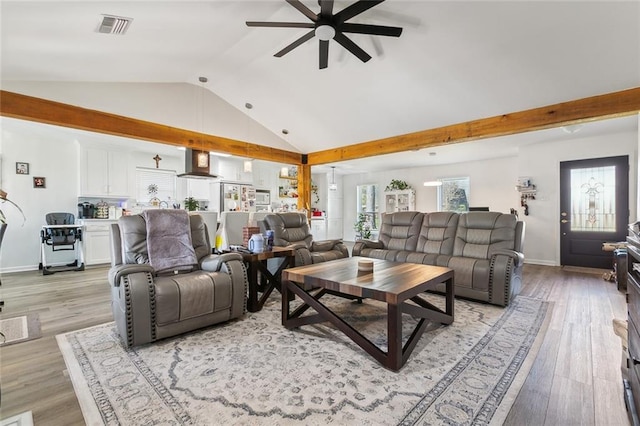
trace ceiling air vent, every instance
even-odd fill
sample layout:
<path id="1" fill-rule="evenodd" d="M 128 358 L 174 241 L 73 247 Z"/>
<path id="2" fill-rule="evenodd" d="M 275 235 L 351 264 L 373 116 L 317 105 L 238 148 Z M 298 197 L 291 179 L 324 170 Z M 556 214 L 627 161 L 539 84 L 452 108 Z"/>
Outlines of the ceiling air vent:
<path id="1" fill-rule="evenodd" d="M 102 15 L 103 18 L 97 30 L 98 33 L 112 34 L 123 35 L 128 30 L 130 23 L 134 19 L 130 18 L 108 15 Z"/>

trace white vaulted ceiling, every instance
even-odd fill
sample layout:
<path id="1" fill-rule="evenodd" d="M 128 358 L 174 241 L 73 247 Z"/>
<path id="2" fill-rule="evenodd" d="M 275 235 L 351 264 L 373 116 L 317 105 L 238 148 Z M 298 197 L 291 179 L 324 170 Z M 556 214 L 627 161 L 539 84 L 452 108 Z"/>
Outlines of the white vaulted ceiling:
<path id="1" fill-rule="evenodd" d="M 307 18 L 283 0 L 245 1 L 216 1 L 183 2 L 157 1 L 1 1 L 1 81 L 76 82 L 159 82 L 197 84 L 198 75 L 209 76 L 207 88 L 241 111 L 247 101 L 252 103 L 251 117 L 280 137 L 282 128 L 290 130 L 286 140 L 302 154 L 617 91 L 640 86 L 640 1 L 416 1 L 388 0 L 354 18 L 353 22 L 404 27 L 401 37 L 393 38 L 353 34 L 348 36 L 374 58 L 364 64 L 332 40 L 330 45 L 328 69 L 318 70 L 318 41 L 314 38 L 279 59 L 272 55 L 305 33 L 307 29 L 250 28 L 245 25 L 246 20 L 306 22 Z M 126 35 L 116 36 L 96 33 L 102 13 L 134 18 Z M 637 118 L 590 125 L 596 131 L 637 128 Z M 531 136 L 510 137 L 511 147 L 530 142 Z M 304 0 L 306 6 L 318 13 L 318 2 Z M 354 2 L 335 1 L 334 12 Z M 492 152 L 500 140 L 484 141 Z"/>

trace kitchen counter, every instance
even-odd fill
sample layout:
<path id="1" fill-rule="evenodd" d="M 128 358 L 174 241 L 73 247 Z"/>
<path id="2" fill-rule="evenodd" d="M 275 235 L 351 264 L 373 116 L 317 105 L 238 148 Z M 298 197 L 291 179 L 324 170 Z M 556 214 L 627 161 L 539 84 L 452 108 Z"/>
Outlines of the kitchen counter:
<path id="1" fill-rule="evenodd" d="M 91 265 L 102 264 L 111 262 L 110 237 L 110 225 L 117 223 L 117 219 L 79 219 L 76 223 L 83 226 L 83 243 L 85 254 L 85 261 L 86 265 Z"/>

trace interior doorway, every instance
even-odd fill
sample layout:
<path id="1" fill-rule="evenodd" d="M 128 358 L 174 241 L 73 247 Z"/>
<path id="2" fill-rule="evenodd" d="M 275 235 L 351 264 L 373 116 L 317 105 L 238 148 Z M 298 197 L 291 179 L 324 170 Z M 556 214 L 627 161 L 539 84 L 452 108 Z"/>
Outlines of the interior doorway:
<path id="1" fill-rule="evenodd" d="M 629 216 L 629 156 L 612 157 L 560 162 L 560 221 L 561 265 L 612 269 L 613 253 L 602 251 L 602 242 L 618 242 L 626 239 Z"/>

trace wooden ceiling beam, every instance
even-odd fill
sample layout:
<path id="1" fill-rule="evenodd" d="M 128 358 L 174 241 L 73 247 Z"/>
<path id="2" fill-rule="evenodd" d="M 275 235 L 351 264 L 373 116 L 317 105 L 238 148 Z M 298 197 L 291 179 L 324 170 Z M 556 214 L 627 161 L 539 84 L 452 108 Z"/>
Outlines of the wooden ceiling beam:
<path id="1" fill-rule="evenodd" d="M 243 157 L 296 165 L 302 163 L 302 155 L 298 153 L 227 138 L 192 131 L 155 123 L 98 111 L 6 91 L 0 91 L 0 115 L 8 117 L 61 126 L 111 135 L 191 148 L 222 152 Z"/>
<path id="2" fill-rule="evenodd" d="M 420 149 L 545 129 L 636 114 L 640 112 L 640 87 L 626 90 L 477 120 L 321 151 L 308 154 L 306 163 L 310 166 Z M 0 115 L 10 117 L 124 137 L 192 148 L 223 152 L 238 156 L 282 163 L 299 165 L 303 163 L 303 154 L 212 135 L 205 134 L 93 110 L 0 90 Z"/>
<path id="3" fill-rule="evenodd" d="M 625 116 L 640 113 L 640 87 L 622 91 L 580 99 L 528 110 L 501 115 L 382 139 L 315 152 L 308 154 L 308 165 L 317 165 L 414 150 L 533 131 Z"/>

